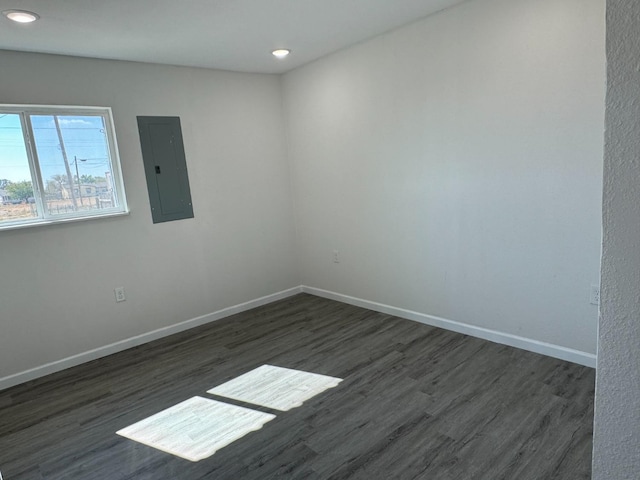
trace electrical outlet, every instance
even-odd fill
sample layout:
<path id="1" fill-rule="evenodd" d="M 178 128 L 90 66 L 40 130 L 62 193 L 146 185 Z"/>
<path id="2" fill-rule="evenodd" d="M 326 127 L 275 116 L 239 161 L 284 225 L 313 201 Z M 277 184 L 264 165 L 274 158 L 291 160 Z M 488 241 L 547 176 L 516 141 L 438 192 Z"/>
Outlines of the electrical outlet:
<path id="1" fill-rule="evenodd" d="M 340 263 L 340 255 L 338 250 L 333 250 L 333 262 L 336 263 Z"/>
<path id="2" fill-rule="evenodd" d="M 116 287 L 114 290 L 116 302 L 124 302 L 126 299 L 125 291 L 124 287 Z"/>
<path id="3" fill-rule="evenodd" d="M 590 303 L 593 305 L 599 305 L 600 303 L 600 289 L 599 285 L 591 285 L 590 299 Z"/>

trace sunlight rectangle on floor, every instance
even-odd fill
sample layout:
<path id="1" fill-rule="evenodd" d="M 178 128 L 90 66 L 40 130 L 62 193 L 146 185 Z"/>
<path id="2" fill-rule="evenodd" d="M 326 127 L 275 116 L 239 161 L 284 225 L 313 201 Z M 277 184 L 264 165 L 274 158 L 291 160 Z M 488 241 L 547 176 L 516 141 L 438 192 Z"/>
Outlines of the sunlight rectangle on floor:
<path id="1" fill-rule="evenodd" d="M 275 415 L 265 413 L 196 396 L 191 398 L 116 432 L 117 434 L 132 440 L 194 462 L 210 457 L 218 450 L 251 432 L 261 429 L 264 424 L 274 419 Z"/>
<path id="2" fill-rule="evenodd" d="M 263 365 L 206 392 L 208 393 L 281 411 L 287 411 L 293 408 L 301 406 L 303 402 L 328 389 L 338 385 L 343 380 L 335 377 L 269 365 Z"/>

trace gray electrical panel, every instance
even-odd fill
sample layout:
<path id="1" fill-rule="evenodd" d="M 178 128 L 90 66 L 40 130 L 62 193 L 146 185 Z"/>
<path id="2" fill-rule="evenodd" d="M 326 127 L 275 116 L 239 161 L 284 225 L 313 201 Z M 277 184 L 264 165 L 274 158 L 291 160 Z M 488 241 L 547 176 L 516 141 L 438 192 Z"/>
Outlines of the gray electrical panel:
<path id="1" fill-rule="evenodd" d="M 148 190 L 151 208 L 153 223 L 157 223 L 194 217 L 180 122 L 180 117 L 162 117 L 138 116 L 137 118 Z"/>

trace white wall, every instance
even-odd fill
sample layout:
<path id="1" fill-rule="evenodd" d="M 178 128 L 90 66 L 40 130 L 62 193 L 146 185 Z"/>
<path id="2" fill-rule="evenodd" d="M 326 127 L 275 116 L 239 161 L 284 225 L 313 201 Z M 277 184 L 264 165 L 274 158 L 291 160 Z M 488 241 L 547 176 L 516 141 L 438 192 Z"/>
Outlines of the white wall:
<path id="1" fill-rule="evenodd" d="M 604 0 L 474 0 L 321 60 L 283 76 L 290 163 L 292 168 L 299 262 L 302 284 L 594 354 L 596 349 L 597 307 L 589 304 L 590 285 L 599 283 L 604 85 Z M 332 263 L 333 249 L 340 250 L 341 264 Z"/>
<path id="2" fill-rule="evenodd" d="M 299 284 L 295 270 L 290 185 L 286 160 L 279 77 L 129 63 L 0 51 L 0 103 L 92 105 L 112 106 L 127 193 L 131 211 L 130 216 L 79 223 L 0 232 L 0 378 L 282 290 Z M 136 121 L 136 115 L 177 115 L 181 118 L 195 219 L 152 225 Z M 126 287 L 127 302 L 115 304 L 113 290 L 117 285 Z"/>
<path id="3" fill-rule="evenodd" d="M 604 0 L 473 0 L 280 77 L 0 51 L 0 103 L 103 105 L 113 108 L 131 216 L 65 225 L 0 232 L 0 378 L 298 285 L 303 284 L 591 353 L 595 353 L 597 308 L 588 304 L 589 285 L 598 282 L 599 267 L 604 69 Z M 136 115 L 177 115 L 181 117 L 195 213 L 195 219 L 152 225 L 136 125 Z M 115 304 L 113 287 L 125 286 L 128 301 Z M 341 264 L 332 263 L 333 249 L 340 250 Z M 291 200 L 295 210 L 295 239 Z"/>
<path id="4" fill-rule="evenodd" d="M 634 480 L 640 478 L 640 167 L 640 71 L 640 4 L 635 0 L 621 0 L 607 3 L 607 45 L 608 83 L 606 105 L 606 126 L 604 172 L 602 281 L 602 297 L 599 335 L 594 434 L 593 480 Z"/>

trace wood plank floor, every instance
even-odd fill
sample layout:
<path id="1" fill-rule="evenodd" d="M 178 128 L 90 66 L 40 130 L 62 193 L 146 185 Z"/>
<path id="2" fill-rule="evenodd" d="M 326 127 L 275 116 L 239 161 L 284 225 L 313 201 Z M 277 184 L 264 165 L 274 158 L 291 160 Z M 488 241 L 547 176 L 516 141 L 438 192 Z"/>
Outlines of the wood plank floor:
<path id="1" fill-rule="evenodd" d="M 0 392 L 0 468 L 5 480 L 168 479 L 186 480 L 209 479 L 488 479 L 590 479 L 592 437 L 594 370 L 577 365 L 317 297 L 302 294 Z M 115 435 L 116 431 L 196 395 L 248 406 L 209 395 L 205 391 L 264 364 L 269 364 L 343 378 L 343 382 L 288 412 L 275 412 L 259 407 L 249 407 L 277 415 L 276 419 L 196 464 Z"/>

